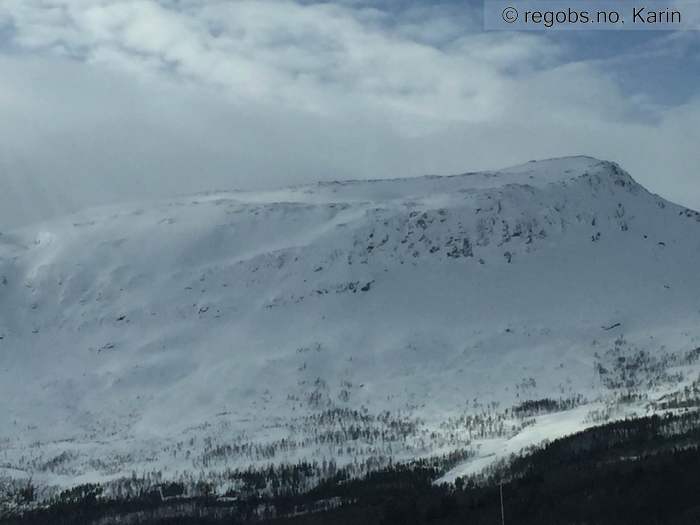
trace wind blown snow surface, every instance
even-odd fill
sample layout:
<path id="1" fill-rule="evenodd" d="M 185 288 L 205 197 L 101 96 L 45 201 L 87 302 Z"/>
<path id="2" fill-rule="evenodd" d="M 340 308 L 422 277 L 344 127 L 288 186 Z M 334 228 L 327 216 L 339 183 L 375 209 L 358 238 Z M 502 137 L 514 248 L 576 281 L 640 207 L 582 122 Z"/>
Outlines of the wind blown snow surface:
<path id="1" fill-rule="evenodd" d="M 498 459 L 526 447 L 607 419 L 679 405 L 698 388 L 700 333 L 700 215 L 647 192 L 617 165 L 584 156 L 535 162 L 502 171 L 443 177 L 326 183 L 261 193 L 223 192 L 184 197 L 172 201 L 90 210 L 63 220 L 0 234 L 0 478 L 30 478 L 47 488 L 151 474 L 158 479 L 202 478 L 212 481 L 222 493 L 230 487 L 227 469 L 323 460 L 363 468 L 461 450 L 471 457 L 444 478 L 478 473 Z"/>

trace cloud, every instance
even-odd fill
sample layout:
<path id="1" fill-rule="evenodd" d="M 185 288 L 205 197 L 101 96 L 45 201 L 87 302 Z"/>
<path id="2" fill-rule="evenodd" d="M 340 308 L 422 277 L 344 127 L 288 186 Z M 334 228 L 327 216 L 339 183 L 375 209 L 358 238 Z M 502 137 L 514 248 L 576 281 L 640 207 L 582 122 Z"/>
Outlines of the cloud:
<path id="1" fill-rule="evenodd" d="M 652 189 L 700 208 L 700 190 L 695 179 L 700 159 L 696 150 L 700 109 L 696 92 L 674 106 L 659 104 L 642 91 L 625 88 L 620 76 L 625 64 L 670 49 L 684 57 L 689 45 L 679 38 L 642 46 L 620 61 L 573 60 L 570 43 L 542 34 L 481 33 L 478 11 L 455 3 L 302 3 L 279 0 L 246 0 L 230 2 L 132 0 L 5 0 L 0 6 L 0 115 L 0 182 L 6 190 L 0 196 L 0 225 L 5 228 L 100 203 L 228 187 L 256 188 L 323 179 L 417 175 L 501 166 L 543 156 L 585 153 L 618 160 Z"/>
<path id="2" fill-rule="evenodd" d="M 14 43 L 21 48 L 80 58 L 86 62 L 153 74 L 160 71 L 181 79 L 221 88 L 234 100 L 263 100 L 323 114 L 354 114 L 359 104 L 399 123 L 410 115 L 428 119 L 451 120 L 456 112 L 460 119 L 477 122 L 489 118 L 498 104 L 493 92 L 503 78 L 499 72 L 551 55 L 546 41 L 526 35 L 512 35 L 505 38 L 465 37 L 465 27 L 460 31 L 459 17 L 446 17 L 457 8 L 412 8 L 397 16 L 371 8 L 355 8 L 332 4 L 299 4 L 289 1 L 191 2 L 179 10 L 154 1 L 112 2 L 8 0 L 6 11 L 14 17 Z"/>

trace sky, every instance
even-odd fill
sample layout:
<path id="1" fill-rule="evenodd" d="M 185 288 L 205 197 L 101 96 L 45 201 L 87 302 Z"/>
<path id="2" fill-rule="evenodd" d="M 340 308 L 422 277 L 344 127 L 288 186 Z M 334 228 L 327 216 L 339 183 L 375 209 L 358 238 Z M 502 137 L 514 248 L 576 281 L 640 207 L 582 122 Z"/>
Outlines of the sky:
<path id="1" fill-rule="evenodd" d="M 102 204 L 153 199 L 217 189 L 261 189 L 323 180 L 401 177 L 495 169 L 535 159 L 584 154 L 618 162 L 641 184 L 671 200 L 700 210 L 700 31 L 639 31 L 514 32 L 484 31 L 480 2 L 397 0 L 316 2 L 308 0 L 0 0 L 0 232 Z"/>

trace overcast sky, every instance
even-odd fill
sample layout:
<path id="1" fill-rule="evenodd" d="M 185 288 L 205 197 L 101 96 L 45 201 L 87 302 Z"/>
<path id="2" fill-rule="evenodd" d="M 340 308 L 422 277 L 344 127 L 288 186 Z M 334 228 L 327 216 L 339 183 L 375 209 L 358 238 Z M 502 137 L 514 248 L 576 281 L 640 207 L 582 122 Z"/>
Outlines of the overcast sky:
<path id="1" fill-rule="evenodd" d="M 700 32 L 573 32 L 523 33 L 483 32 L 479 3 L 387 0 L 330 2 L 258 0 L 0 0 L 0 231 L 94 205 L 216 189 L 256 189 L 327 179 L 391 177 L 451 173 L 502 167 L 532 159 L 573 154 L 586 154 L 617 161 L 650 190 L 700 210 Z"/>

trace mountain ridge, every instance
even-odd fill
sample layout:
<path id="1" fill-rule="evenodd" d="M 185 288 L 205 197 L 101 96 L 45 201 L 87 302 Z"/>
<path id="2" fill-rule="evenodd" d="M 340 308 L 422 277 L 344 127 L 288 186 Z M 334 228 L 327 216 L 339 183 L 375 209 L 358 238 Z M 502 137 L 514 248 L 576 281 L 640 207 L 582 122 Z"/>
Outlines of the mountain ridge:
<path id="1" fill-rule="evenodd" d="M 249 196 L 252 202 L 259 202 L 264 196 L 270 196 L 269 204 L 277 204 L 302 201 L 312 190 L 337 187 L 382 185 L 419 184 L 423 182 L 446 182 L 467 181 L 479 177 L 497 181 L 511 175 L 511 180 L 500 185 L 512 184 L 526 186 L 544 174 L 540 168 L 553 164 L 555 179 L 550 181 L 541 181 L 545 184 L 577 179 L 589 175 L 587 171 L 575 173 L 580 166 L 565 167 L 562 173 L 557 172 L 556 164 L 581 163 L 585 168 L 596 169 L 598 175 L 608 175 L 638 187 L 642 187 L 616 163 L 584 155 L 577 155 L 539 160 L 534 160 L 499 170 L 486 170 L 447 175 L 429 175 L 406 177 L 332 180 L 301 184 L 264 190 L 254 190 L 222 189 L 189 194 L 184 194 L 157 200 L 137 201 L 94 207 L 51 220 L 44 224 L 51 224 L 69 218 L 80 218 L 101 210 L 117 211 L 127 207 L 139 208 L 149 204 L 164 205 L 188 199 L 236 196 L 242 198 L 242 202 L 249 202 L 244 199 Z M 41 226 L 42 222 L 17 228 L 5 233 L 30 230 Z M 529 176 L 528 181 L 520 181 L 512 175 Z M 291 200 L 274 200 L 277 196 L 286 197 Z M 462 188 L 463 190 L 489 188 Z M 337 191 L 333 196 L 338 197 Z M 551 168 L 548 175 L 552 175 Z"/>
<path id="2" fill-rule="evenodd" d="M 648 192 L 617 165 L 584 156 L 531 163 L 504 170 L 464 176 L 352 182 L 250 193 L 229 192 L 183 197 L 149 206 L 137 205 L 90 210 L 49 224 L 31 226 L 0 237 L 0 409 L 9 416 L 0 426 L 0 461 L 17 476 L 20 471 L 50 487 L 115 479 L 133 470 L 171 480 L 197 473 L 224 492 L 233 485 L 225 470 L 312 460 L 375 466 L 464 449 L 474 456 L 445 479 L 476 471 L 521 448 L 607 420 L 657 410 L 661 399 L 674 398 L 699 380 L 692 351 L 700 345 L 698 277 L 692 262 L 700 251 L 698 215 Z M 525 417 L 514 406 L 551 398 L 556 411 Z"/>

